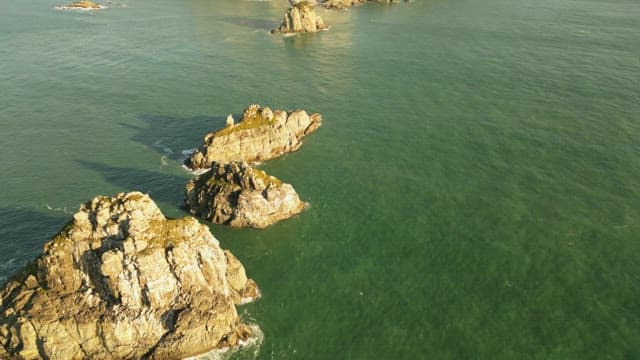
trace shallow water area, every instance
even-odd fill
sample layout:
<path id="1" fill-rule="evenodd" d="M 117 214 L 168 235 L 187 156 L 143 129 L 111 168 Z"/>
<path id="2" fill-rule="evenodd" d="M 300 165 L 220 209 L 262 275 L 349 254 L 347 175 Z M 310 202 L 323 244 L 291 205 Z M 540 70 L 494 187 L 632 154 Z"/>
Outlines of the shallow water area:
<path id="1" fill-rule="evenodd" d="M 212 233 L 237 256 L 264 293 L 261 301 L 238 308 L 265 333 L 260 350 L 228 354 L 233 359 L 413 358 L 640 358 L 640 265 L 636 259 L 640 249 L 640 60 L 640 4 L 636 1 L 561 0 L 530 2 L 522 0 L 453 1 L 425 0 L 390 5 L 369 4 L 346 11 L 317 10 L 332 30 L 289 37 L 268 34 L 281 23 L 287 1 L 125 0 L 98 11 L 58 11 L 59 0 L 0 1 L 0 184 L 0 282 L 25 265 L 70 218 L 80 204 L 98 195 L 137 190 L 149 193 L 167 216 L 182 218 L 184 186 L 193 175 L 183 170 L 184 150 L 199 147 L 205 134 L 225 126 L 225 119 L 255 102 L 279 110 L 300 108 L 323 114 L 323 127 L 306 138 L 300 150 L 262 164 L 259 168 L 291 185 L 311 207 L 298 216 L 264 230 L 234 229 L 211 224 Z"/>

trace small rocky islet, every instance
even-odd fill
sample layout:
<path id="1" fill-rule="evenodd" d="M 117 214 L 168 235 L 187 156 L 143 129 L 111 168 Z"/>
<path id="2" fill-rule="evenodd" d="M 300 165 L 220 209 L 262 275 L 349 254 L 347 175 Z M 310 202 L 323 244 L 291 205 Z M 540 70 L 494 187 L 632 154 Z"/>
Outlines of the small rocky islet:
<path id="1" fill-rule="evenodd" d="M 64 6 L 60 6 L 60 8 L 65 9 L 101 9 L 104 7 L 103 6 L 97 3 L 87 0 L 80 0 Z"/>
<path id="2" fill-rule="evenodd" d="M 291 1 L 291 7 L 286 10 L 283 21 L 278 28 L 271 30 L 272 34 L 280 33 L 285 34 L 292 33 L 315 32 L 328 29 L 328 26 L 324 22 L 320 16 L 315 13 L 315 2 L 307 1 Z"/>
<path id="3" fill-rule="evenodd" d="M 215 162 L 211 165 L 211 170 L 193 179 L 187 184 L 185 204 L 194 216 L 219 224 L 227 224 L 233 227 L 243 227 L 264 228 L 281 220 L 289 218 L 303 211 L 308 205 L 299 198 L 292 185 L 284 183 L 275 177 L 267 175 L 263 170 L 253 168 L 245 162 L 233 162 L 225 164 Z"/>
<path id="4" fill-rule="evenodd" d="M 192 171 L 209 170 L 213 162 L 226 163 L 233 161 L 244 161 L 252 163 L 273 159 L 285 153 L 295 151 L 301 147 L 303 138 L 318 129 L 322 123 L 322 116 L 317 113 L 309 114 L 304 110 L 293 110 L 289 111 L 277 110 L 273 111 L 268 107 L 262 107 L 257 104 L 252 104 L 244 110 L 242 119 L 236 124 L 231 116 L 228 116 L 227 125 L 223 129 L 206 134 L 200 147 L 185 160 L 185 166 Z"/>
<path id="5" fill-rule="evenodd" d="M 5 285 L 0 295 L 0 359 L 51 359 L 112 358 L 129 359 L 142 358 L 157 359 L 182 358 L 207 352 L 214 348 L 236 347 L 255 336 L 258 330 L 240 321 L 235 305 L 253 301 L 261 296 L 255 282 L 247 278 L 243 265 L 228 251 L 222 250 L 208 228 L 193 218 L 167 219 L 149 196 L 138 192 L 118 194 L 114 197 L 97 197 L 82 206 L 67 226 L 44 246 L 44 250 L 39 257 Z"/>
<path id="6" fill-rule="evenodd" d="M 315 10 L 317 6 L 328 9 L 346 10 L 354 6 L 361 5 L 368 2 L 388 3 L 405 2 L 409 2 L 409 0 L 322 0 L 318 1 L 314 0 L 288 0 L 291 6 L 286 9 L 281 25 L 270 32 L 273 34 L 283 34 L 312 33 L 324 30 L 328 30 L 329 26 L 325 24 L 321 16 L 317 15 Z"/>

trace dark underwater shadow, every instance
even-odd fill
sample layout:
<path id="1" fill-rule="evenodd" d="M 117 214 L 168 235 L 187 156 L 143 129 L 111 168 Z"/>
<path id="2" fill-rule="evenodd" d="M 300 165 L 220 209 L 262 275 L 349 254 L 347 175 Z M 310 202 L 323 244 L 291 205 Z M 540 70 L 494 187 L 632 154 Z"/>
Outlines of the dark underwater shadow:
<path id="1" fill-rule="evenodd" d="M 181 162 L 186 156 L 183 151 L 196 148 L 202 145 L 204 135 L 214 130 L 223 128 L 226 123 L 226 115 L 218 117 L 204 116 L 197 116 L 184 118 L 171 116 L 151 115 L 144 114 L 137 117 L 148 126 L 144 127 L 121 123 L 122 126 L 137 131 L 131 138 L 135 141 L 154 149 L 163 155 L 170 159 Z"/>
<path id="2" fill-rule="evenodd" d="M 253 19 L 241 17 L 226 17 L 221 20 L 233 25 L 251 28 L 254 29 L 259 29 L 269 31 L 280 26 L 282 19 L 272 21 L 261 19 Z"/>
<path id="3" fill-rule="evenodd" d="M 178 207 L 182 207 L 185 186 L 190 176 L 185 172 L 184 177 L 173 174 L 123 167 L 113 166 L 82 160 L 75 160 L 85 168 L 100 173 L 106 181 L 126 191 L 138 191 L 149 194 L 153 200 L 173 204 Z"/>
<path id="4" fill-rule="evenodd" d="M 34 260 L 43 249 L 43 245 L 62 229 L 72 219 L 72 215 L 53 211 L 48 214 L 46 209 L 41 212 L 32 209 L 16 208 L 5 208 L 0 208 L 0 285 L 4 284 L 6 280 L 24 267 L 29 261 Z"/>

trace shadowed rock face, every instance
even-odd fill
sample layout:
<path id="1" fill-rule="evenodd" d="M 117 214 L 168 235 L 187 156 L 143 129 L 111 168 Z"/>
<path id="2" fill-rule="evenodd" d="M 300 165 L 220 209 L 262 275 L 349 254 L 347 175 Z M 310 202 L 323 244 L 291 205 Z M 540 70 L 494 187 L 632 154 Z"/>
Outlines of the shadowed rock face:
<path id="1" fill-rule="evenodd" d="M 82 206 L 67 226 L 44 246 L 44 252 L 19 275 L 7 283 L 0 295 L 0 358 L 48 359 L 117 358 L 121 359 L 154 358 L 160 359 L 180 358 L 205 352 L 214 348 L 236 346 L 253 335 L 250 327 L 240 322 L 235 305 L 259 298 L 259 292 L 255 283 L 247 277 L 241 264 L 230 252 L 222 250 L 208 228 L 193 218 L 166 219 L 154 202 L 145 194 L 133 192 L 112 197 L 98 197 Z"/>
<path id="2" fill-rule="evenodd" d="M 282 24 L 271 32 L 274 33 L 290 33 L 313 32 L 324 30 L 328 28 L 324 23 L 322 19 L 315 11 L 315 1 L 293 1 L 292 5 L 285 13 Z"/>
<path id="3" fill-rule="evenodd" d="M 244 162 L 234 162 L 227 164 L 214 163 L 210 171 L 198 176 L 187 184 L 185 203 L 193 215 L 197 216 L 215 223 L 227 224 L 233 227 L 245 227 L 264 228 L 276 222 L 294 216 L 305 209 L 306 204 L 300 200 L 298 195 L 290 184 L 283 183 L 276 178 L 268 175 L 262 170 L 254 169 Z"/>
<path id="4" fill-rule="evenodd" d="M 303 110 L 298 110 L 286 112 L 281 110 L 272 111 L 268 106 L 263 108 L 255 104 L 244 110 L 243 117 L 238 123 L 234 123 L 232 118 L 228 119 L 228 126 L 218 131 L 207 134 L 204 138 L 204 144 L 185 161 L 185 165 L 193 170 L 209 170 L 213 162 L 228 163 L 234 161 L 244 161 L 251 162 L 267 160 L 298 149 L 302 144 L 303 137 L 321 126 L 322 118 L 320 114 L 309 115 Z"/>

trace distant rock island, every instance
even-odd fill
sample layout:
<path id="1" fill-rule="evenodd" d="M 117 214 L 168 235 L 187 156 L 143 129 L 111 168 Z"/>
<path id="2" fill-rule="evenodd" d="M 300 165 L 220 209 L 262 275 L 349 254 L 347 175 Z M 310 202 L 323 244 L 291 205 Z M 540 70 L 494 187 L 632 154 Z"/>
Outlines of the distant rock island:
<path id="1" fill-rule="evenodd" d="M 185 160 L 185 166 L 192 170 L 209 170 L 213 162 L 226 163 L 237 161 L 257 162 L 274 158 L 288 152 L 296 151 L 302 144 L 303 137 L 319 128 L 322 122 L 322 115 L 315 113 L 310 115 L 304 110 L 285 111 L 279 110 L 273 111 L 269 108 L 253 104 L 244 110 L 242 119 L 236 124 L 230 115 L 227 119 L 227 126 L 220 130 L 207 134 L 204 138 L 204 144 Z"/>
<path id="2" fill-rule="evenodd" d="M 320 1 L 320 5 L 325 8 L 334 9 L 345 9 L 368 2 L 392 3 L 401 2 L 409 2 L 409 0 L 327 0 L 325 1 Z"/>
<path id="3" fill-rule="evenodd" d="M 167 219 L 150 197 L 137 191 L 112 197 L 97 197 L 80 208 L 69 224 L 44 247 L 44 252 L 20 274 L 8 282 L 0 294 L 0 358 L 41 359 L 140 359 L 178 359 L 206 352 L 214 348 L 235 347 L 254 336 L 256 329 L 240 322 L 235 305 L 257 299 L 260 295 L 257 285 L 246 276 L 244 267 L 229 251 L 223 251 L 207 227 L 191 217 Z"/>
<path id="4" fill-rule="evenodd" d="M 267 175 L 264 171 L 250 167 L 246 162 L 232 162 L 228 164 L 214 163 L 209 171 L 196 177 L 187 184 L 185 204 L 193 215 L 218 224 L 227 224 L 233 227 L 243 227 L 264 228 L 274 223 L 295 215 L 304 210 L 307 204 L 301 201 L 293 186 L 287 184 L 272 176 Z"/>
<path id="5" fill-rule="evenodd" d="M 282 24 L 277 28 L 272 30 L 271 33 L 281 33 L 285 34 L 290 33 L 315 32 L 328 29 L 321 17 L 315 13 L 316 1 L 310 1 L 290 0 L 292 6 L 286 10 Z"/>
<path id="6" fill-rule="evenodd" d="M 96 3 L 86 0 L 82 0 L 80 1 L 74 2 L 70 4 L 63 7 L 64 8 L 73 9 L 71 8 L 90 9 L 100 9 L 103 7 L 102 6 Z"/>

